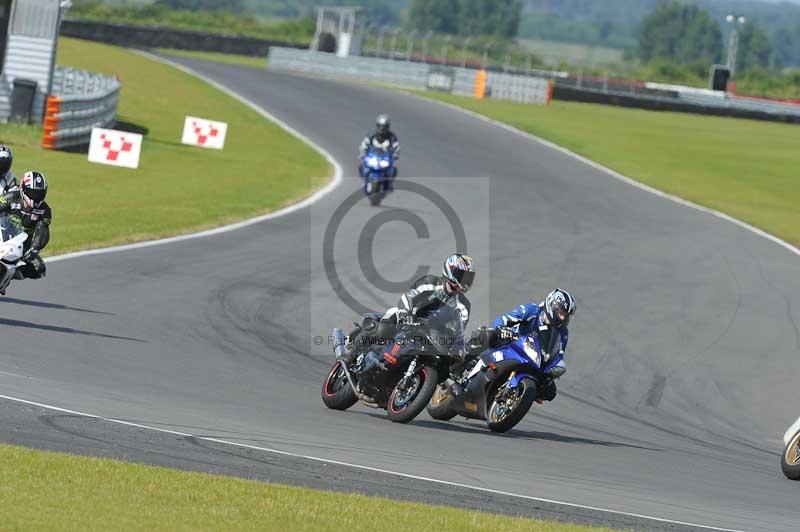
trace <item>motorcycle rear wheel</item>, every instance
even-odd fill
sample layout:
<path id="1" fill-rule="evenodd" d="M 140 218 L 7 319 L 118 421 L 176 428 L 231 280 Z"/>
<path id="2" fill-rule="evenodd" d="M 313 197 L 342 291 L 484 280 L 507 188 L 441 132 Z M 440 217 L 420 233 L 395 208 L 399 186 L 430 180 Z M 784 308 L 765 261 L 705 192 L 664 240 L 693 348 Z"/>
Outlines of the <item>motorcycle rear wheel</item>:
<path id="1" fill-rule="evenodd" d="M 401 389 L 396 385 L 392 392 L 387 405 L 387 416 L 391 421 L 399 423 L 406 423 L 414 419 L 428 404 L 435 390 L 438 380 L 438 373 L 435 368 L 427 366 L 421 366 L 412 378 L 412 382 L 407 389 Z"/>
<path id="2" fill-rule="evenodd" d="M 782 470 L 786 477 L 792 480 L 800 480 L 800 431 L 790 439 L 789 443 L 783 453 L 781 463 Z"/>
<path id="3" fill-rule="evenodd" d="M 536 383 L 531 379 L 523 378 L 514 392 L 505 392 L 505 386 L 500 386 L 487 401 L 486 418 L 488 427 L 492 432 L 505 433 L 521 421 L 530 409 L 536 397 L 537 390 Z M 514 395 L 504 397 L 504 394 L 513 393 Z"/>
<path id="4" fill-rule="evenodd" d="M 323 383 L 321 394 L 322 401 L 326 407 L 336 410 L 346 410 L 355 404 L 359 400 L 349 383 L 342 367 L 341 362 L 337 360 Z"/>
<path id="5" fill-rule="evenodd" d="M 430 402 L 427 407 L 428 414 L 434 419 L 443 421 L 447 421 L 458 415 L 453 406 L 453 396 L 446 384 L 440 384 L 435 390 Z"/>

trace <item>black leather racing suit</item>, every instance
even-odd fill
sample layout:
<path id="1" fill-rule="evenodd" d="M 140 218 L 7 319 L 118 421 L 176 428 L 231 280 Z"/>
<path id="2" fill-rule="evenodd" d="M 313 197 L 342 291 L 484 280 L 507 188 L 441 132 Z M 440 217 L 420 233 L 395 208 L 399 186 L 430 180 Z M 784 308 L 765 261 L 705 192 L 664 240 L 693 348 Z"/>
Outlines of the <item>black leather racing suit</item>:
<path id="1" fill-rule="evenodd" d="M 396 333 L 395 327 L 404 312 L 420 317 L 424 317 L 429 313 L 443 305 L 450 305 L 460 312 L 464 328 L 469 320 L 471 305 L 468 299 L 462 294 L 448 294 L 445 290 L 444 280 L 439 276 L 427 275 L 415 281 L 412 285 L 401 297 L 397 307 L 390 308 L 383 315 L 377 314 L 366 316 L 363 324 L 349 334 L 351 344 L 357 351 L 375 346 L 370 341 L 363 338 L 362 332 L 368 334 L 376 328 L 375 323 L 380 322 L 384 331 L 390 330 Z M 392 327 L 385 327 L 388 323 Z"/>
<path id="2" fill-rule="evenodd" d="M 30 208 L 26 207 L 19 189 L 14 189 L 0 196 L 0 216 L 8 216 L 10 222 L 28 234 L 24 247 L 26 253 L 25 264 L 17 270 L 17 275 L 21 278 L 39 279 L 46 274 L 46 265 L 39 255 L 40 251 L 45 248 L 51 238 L 49 228 L 52 218 L 52 211 L 47 203 L 43 202 L 36 208 Z"/>

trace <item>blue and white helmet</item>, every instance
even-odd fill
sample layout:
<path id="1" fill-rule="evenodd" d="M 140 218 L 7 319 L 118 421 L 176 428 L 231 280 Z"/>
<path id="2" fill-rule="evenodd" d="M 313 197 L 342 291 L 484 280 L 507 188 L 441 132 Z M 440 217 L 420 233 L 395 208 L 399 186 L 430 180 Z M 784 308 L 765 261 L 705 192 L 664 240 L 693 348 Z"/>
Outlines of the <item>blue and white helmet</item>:
<path id="1" fill-rule="evenodd" d="M 550 323 L 557 328 L 561 328 L 569 324 L 576 311 L 577 306 L 575 300 L 570 293 L 563 289 L 557 288 L 548 294 L 544 303 L 544 310 Z"/>
<path id="2" fill-rule="evenodd" d="M 455 254 L 450 256 L 444 261 L 443 270 L 443 276 L 451 291 L 456 292 L 467 292 L 471 287 L 476 273 L 476 269 L 472 258 L 463 254 Z"/>

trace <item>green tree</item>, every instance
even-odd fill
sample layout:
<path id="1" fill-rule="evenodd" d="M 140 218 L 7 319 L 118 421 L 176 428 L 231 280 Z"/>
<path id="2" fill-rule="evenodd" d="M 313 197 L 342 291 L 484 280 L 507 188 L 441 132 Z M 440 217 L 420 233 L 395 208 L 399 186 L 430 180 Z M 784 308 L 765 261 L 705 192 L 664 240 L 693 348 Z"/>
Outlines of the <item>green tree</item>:
<path id="1" fill-rule="evenodd" d="M 421 31 L 431 31 L 443 33 L 454 34 L 458 33 L 458 28 L 459 0 L 412 0 L 410 5 L 408 18 L 410 26 Z"/>
<path id="2" fill-rule="evenodd" d="M 417 29 L 466 36 L 489 35 L 506 38 L 513 38 L 518 34 L 522 8 L 522 0 L 412 0 L 409 9 L 409 25 Z"/>
<path id="3" fill-rule="evenodd" d="M 673 0 L 660 2 L 653 11 L 642 22 L 639 38 L 638 55 L 645 62 L 655 59 L 666 59 L 681 64 L 685 64 L 697 61 L 716 62 L 720 60 L 722 49 L 722 35 L 719 23 L 711 17 L 709 13 L 695 6 L 682 4 Z"/>
<path id="4" fill-rule="evenodd" d="M 226 0 L 223 2 L 216 0 L 156 0 L 154 5 L 167 7 L 172 9 L 191 10 L 242 12 L 245 9 L 244 0 Z"/>
<path id="5" fill-rule="evenodd" d="M 773 48 L 766 34 L 758 24 L 752 23 L 746 23 L 741 28 L 739 34 L 739 43 L 737 52 L 736 69 L 739 72 L 744 72 L 756 69 L 767 69 L 775 67 L 778 59 L 773 54 Z"/>

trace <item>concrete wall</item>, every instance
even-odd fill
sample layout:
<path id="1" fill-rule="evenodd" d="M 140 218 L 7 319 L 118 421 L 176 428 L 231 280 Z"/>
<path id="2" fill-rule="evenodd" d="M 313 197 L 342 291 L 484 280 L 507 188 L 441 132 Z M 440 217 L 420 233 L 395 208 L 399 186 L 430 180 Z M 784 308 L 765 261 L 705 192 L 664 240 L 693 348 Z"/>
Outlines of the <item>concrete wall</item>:
<path id="1" fill-rule="evenodd" d="M 15 77 L 36 81 L 38 85 L 33 107 L 32 116 L 32 122 L 40 121 L 43 115 L 45 101 L 50 80 L 53 42 L 48 39 L 10 35 L 8 41 L 5 66 L 2 75 L 2 84 L 3 88 L 0 92 L 0 113 L 0 119 L 7 120 L 10 112 L 10 98 Z"/>

